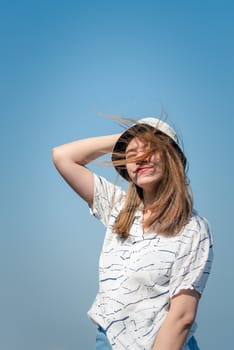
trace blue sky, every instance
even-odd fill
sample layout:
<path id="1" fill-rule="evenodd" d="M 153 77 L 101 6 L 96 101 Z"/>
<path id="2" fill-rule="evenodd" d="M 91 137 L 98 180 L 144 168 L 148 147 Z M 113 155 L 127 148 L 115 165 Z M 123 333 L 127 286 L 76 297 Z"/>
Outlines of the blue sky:
<path id="1" fill-rule="evenodd" d="M 61 350 L 94 349 L 95 330 L 86 315 L 97 291 L 97 266 L 105 228 L 89 215 L 87 206 L 68 187 L 58 175 L 51 161 L 51 149 L 57 145 L 81 138 L 122 131 L 120 126 L 99 113 L 119 115 L 136 119 L 146 116 L 159 116 L 164 112 L 183 140 L 185 152 L 189 160 L 189 175 L 193 189 L 196 207 L 200 213 L 208 218 L 213 228 L 215 241 L 215 261 L 210 279 L 201 302 L 198 316 L 199 326 L 197 337 L 203 350 L 212 350 L 231 347 L 233 332 L 232 317 L 234 312 L 232 293 L 234 282 L 232 270 L 234 241 L 230 220 L 233 210 L 233 162 L 231 153 L 233 146 L 234 27 L 233 23 L 234 7 L 232 0 L 212 1 L 113 0 L 21 1 L 1 0 L 0 23 L 0 81 L 1 179 L 0 266 L 1 283 L 0 296 L 0 348 L 10 350 Z M 93 170 L 114 180 L 114 170 L 91 165 Z"/>

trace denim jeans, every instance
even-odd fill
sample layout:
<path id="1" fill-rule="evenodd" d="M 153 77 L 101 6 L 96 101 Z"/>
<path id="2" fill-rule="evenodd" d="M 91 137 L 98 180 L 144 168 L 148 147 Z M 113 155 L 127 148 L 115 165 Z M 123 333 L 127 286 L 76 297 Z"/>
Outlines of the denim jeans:
<path id="1" fill-rule="evenodd" d="M 96 338 L 96 350 L 111 350 L 112 348 L 110 344 L 106 335 L 106 332 L 100 327 L 98 327 Z"/>
<path id="2" fill-rule="evenodd" d="M 107 338 L 105 331 L 100 327 L 99 327 L 97 332 L 96 341 L 96 350 L 110 350 L 112 349 L 110 344 Z M 188 343 L 189 349 L 192 350 L 200 350 L 194 337 L 191 337 Z"/>
<path id="3" fill-rule="evenodd" d="M 195 338 L 193 337 L 195 336 L 192 336 L 189 341 L 188 344 L 190 350 L 200 350 L 200 348 L 199 348 Z"/>

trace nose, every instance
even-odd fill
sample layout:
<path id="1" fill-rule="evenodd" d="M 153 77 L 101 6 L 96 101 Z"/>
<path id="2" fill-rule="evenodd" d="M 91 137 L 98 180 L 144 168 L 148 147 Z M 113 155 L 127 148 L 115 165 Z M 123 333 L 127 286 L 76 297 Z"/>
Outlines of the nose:
<path id="1" fill-rule="evenodd" d="M 138 156 L 141 158 L 137 160 L 136 163 L 137 165 L 141 165 L 149 162 L 150 158 L 150 155 L 148 155 L 144 157 L 144 152 L 143 154 Z"/>

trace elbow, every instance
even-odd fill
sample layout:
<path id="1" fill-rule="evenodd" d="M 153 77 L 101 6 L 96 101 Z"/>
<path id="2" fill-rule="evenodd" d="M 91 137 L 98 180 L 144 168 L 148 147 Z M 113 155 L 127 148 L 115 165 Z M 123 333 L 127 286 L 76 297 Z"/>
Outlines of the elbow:
<path id="1" fill-rule="evenodd" d="M 195 320 L 196 316 L 196 314 L 195 313 L 191 311 L 186 311 L 188 312 L 184 312 L 179 319 L 180 328 L 184 330 L 187 330 L 191 328 Z"/>
<path id="2" fill-rule="evenodd" d="M 57 165 L 61 160 L 63 156 L 63 152 L 62 152 L 60 147 L 54 147 L 52 150 L 52 159 L 54 164 Z"/>
<path id="3" fill-rule="evenodd" d="M 171 315 L 173 321 L 177 324 L 180 329 L 185 330 L 186 328 L 186 330 L 190 329 L 194 322 L 196 317 L 197 308 L 200 295 L 196 291 L 192 290 L 185 290 L 171 299 L 171 305 L 169 311 L 169 315 Z"/>
<path id="4" fill-rule="evenodd" d="M 56 147 L 55 146 L 52 150 L 52 160 L 54 164 L 56 163 L 58 156 L 58 148 Z"/>

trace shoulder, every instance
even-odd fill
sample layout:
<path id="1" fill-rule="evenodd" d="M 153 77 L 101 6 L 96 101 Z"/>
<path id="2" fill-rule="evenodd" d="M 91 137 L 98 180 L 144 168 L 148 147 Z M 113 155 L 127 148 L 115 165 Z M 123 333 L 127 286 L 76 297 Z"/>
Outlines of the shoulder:
<path id="1" fill-rule="evenodd" d="M 105 178 L 94 173 L 94 189 L 93 204 L 90 209 L 90 213 L 95 217 L 100 220 L 106 226 L 107 226 L 111 217 L 118 214 L 124 202 L 126 194 L 124 190 L 120 187 L 116 185 L 109 181 Z"/>
<path id="2" fill-rule="evenodd" d="M 186 237 L 190 240 L 194 240 L 199 241 L 206 240 L 210 241 L 211 245 L 213 244 L 213 238 L 211 230 L 210 224 L 207 219 L 203 216 L 202 216 L 195 210 L 194 210 L 188 222 L 185 226 L 184 228 L 181 232 L 181 236 L 185 238 Z"/>
<path id="3" fill-rule="evenodd" d="M 105 178 L 101 176 L 94 174 L 94 206 L 98 206 L 97 205 L 101 206 L 103 210 L 107 209 L 107 208 L 111 209 L 122 206 L 125 200 L 126 196 L 126 192 L 119 186 L 109 181 Z"/>
<path id="4" fill-rule="evenodd" d="M 96 174 L 94 174 L 94 180 L 95 190 L 97 191 L 101 191 L 101 190 L 106 192 L 109 194 L 122 197 L 126 196 L 126 193 L 121 187 L 114 183 L 108 180 L 104 177 Z"/>

